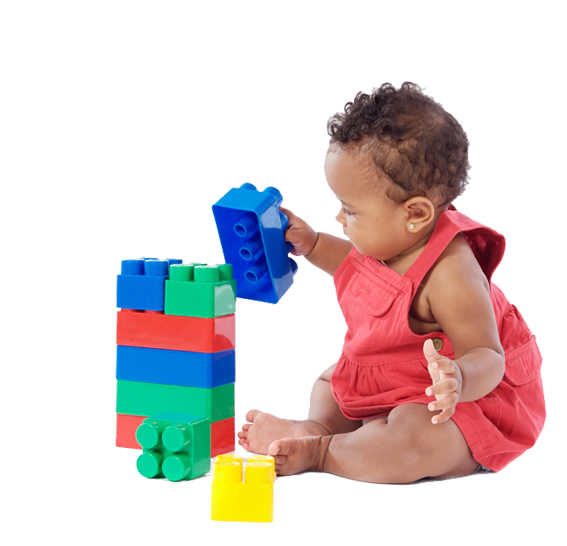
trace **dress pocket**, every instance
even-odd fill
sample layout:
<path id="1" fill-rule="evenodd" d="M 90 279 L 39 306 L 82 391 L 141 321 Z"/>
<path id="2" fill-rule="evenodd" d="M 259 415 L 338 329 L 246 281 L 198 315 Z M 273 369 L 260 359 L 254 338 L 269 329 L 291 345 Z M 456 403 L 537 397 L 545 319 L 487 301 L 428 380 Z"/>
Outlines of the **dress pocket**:
<path id="1" fill-rule="evenodd" d="M 506 382 L 514 386 L 519 386 L 527 383 L 540 376 L 541 372 L 542 358 L 534 336 L 532 335 L 529 341 L 509 354 L 505 353 L 505 371 L 504 378 Z"/>
<path id="2" fill-rule="evenodd" d="M 346 290 L 346 297 L 352 302 L 371 315 L 377 317 L 384 315 L 391 307 L 398 294 L 396 290 L 382 280 L 363 269 L 358 269 L 352 276 Z"/>

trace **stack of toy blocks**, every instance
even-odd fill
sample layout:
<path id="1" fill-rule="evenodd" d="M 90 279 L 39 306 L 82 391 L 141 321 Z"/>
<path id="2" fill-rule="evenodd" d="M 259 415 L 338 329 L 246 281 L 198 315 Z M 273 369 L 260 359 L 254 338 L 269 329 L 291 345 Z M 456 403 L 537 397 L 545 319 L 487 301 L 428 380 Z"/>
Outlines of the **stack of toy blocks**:
<path id="1" fill-rule="evenodd" d="M 202 264 L 182 264 L 180 260 L 144 259 L 123 261 L 117 285 L 117 304 L 121 309 L 117 315 L 117 446 L 141 449 L 140 443 L 136 439 L 136 430 L 146 418 L 165 412 L 169 412 L 206 417 L 210 422 L 211 456 L 233 451 L 235 446 L 234 398 L 235 368 L 235 318 L 236 282 L 232 277 L 232 267 L 228 264 L 209 266 Z"/>
<path id="2" fill-rule="evenodd" d="M 259 455 L 247 458 L 243 471 L 243 458 L 237 455 L 224 455 L 216 458 L 213 467 L 213 475 L 211 505 L 211 520 L 221 521 L 273 522 L 273 484 L 275 480 L 275 463 L 273 457 Z"/>

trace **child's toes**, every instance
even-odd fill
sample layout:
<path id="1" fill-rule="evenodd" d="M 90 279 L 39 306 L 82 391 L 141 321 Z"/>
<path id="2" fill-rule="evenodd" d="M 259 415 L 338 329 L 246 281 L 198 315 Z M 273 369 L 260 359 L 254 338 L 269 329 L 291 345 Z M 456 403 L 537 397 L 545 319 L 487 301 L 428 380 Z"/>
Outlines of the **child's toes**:
<path id="1" fill-rule="evenodd" d="M 290 438 L 285 438 L 271 443 L 268 449 L 268 454 L 274 457 L 274 461 L 276 469 L 276 473 L 280 475 L 287 475 L 295 473 L 297 464 L 296 457 L 297 440 Z"/>
<path id="2" fill-rule="evenodd" d="M 278 456 L 282 456 L 286 457 L 289 452 L 294 450 L 293 449 L 288 441 L 292 438 L 282 438 L 284 439 L 277 440 L 271 443 L 268 449 L 268 454 L 274 457 L 274 458 Z"/>
<path id="3" fill-rule="evenodd" d="M 250 410 L 246 415 L 246 419 L 249 423 L 253 423 L 256 417 L 259 413 L 262 413 L 258 410 Z"/>
<path id="4" fill-rule="evenodd" d="M 268 448 L 268 455 L 274 457 L 279 454 L 281 440 L 276 440 L 271 443 Z"/>

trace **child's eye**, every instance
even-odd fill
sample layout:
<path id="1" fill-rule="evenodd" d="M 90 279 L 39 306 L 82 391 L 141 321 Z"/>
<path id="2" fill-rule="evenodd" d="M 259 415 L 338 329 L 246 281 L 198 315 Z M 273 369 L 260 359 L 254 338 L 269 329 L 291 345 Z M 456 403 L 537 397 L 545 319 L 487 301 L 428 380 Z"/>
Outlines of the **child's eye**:
<path id="1" fill-rule="evenodd" d="M 352 212 L 348 210 L 343 206 L 342 208 L 342 212 L 350 216 L 351 216 L 355 213 L 352 213 Z"/>

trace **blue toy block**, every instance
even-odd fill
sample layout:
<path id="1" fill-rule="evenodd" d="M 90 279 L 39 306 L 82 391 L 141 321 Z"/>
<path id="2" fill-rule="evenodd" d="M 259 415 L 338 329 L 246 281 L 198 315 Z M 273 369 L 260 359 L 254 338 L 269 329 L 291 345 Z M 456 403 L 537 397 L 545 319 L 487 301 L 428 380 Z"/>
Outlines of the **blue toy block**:
<path id="1" fill-rule="evenodd" d="M 121 380 L 170 385 L 205 388 L 212 388 L 235 382 L 235 349 L 212 353 L 203 353 L 172 350 L 123 346 L 117 345 L 117 358 L 116 379 Z"/>
<path id="2" fill-rule="evenodd" d="M 263 347 L 259 347 L 247 348 L 237 347 L 235 355 L 235 383 L 250 383 L 263 382 L 278 374 L 287 354 L 287 347 Z"/>
<path id="3" fill-rule="evenodd" d="M 160 260 L 153 258 L 122 260 L 121 274 L 117 278 L 117 307 L 123 309 L 158 311 L 164 311 L 165 280 L 169 277 L 169 265 L 182 263 L 181 259 Z"/>
<path id="4" fill-rule="evenodd" d="M 293 259 L 289 258 L 288 253 L 292 246 L 284 240 L 284 232 L 289 223 L 285 214 L 278 209 L 283 200 L 281 193 L 276 188 L 268 187 L 262 192 L 258 191 L 254 185 L 246 183 L 239 188 L 233 188 L 212 207 L 226 263 L 233 264 L 233 275 L 237 282 L 237 297 L 276 304 L 293 283 L 293 277 L 297 270 L 297 265 Z"/>
<path id="5" fill-rule="evenodd" d="M 170 265 L 175 264 L 182 264 L 183 262 L 184 261 L 180 258 L 172 258 L 168 260 L 167 259 L 167 263 Z M 148 260 L 157 260 L 157 258 L 151 257 L 147 258 L 140 258 L 140 259 L 145 261 Z M 121 273 L 121 271 L 117 272 L 120 273 Z"/>

